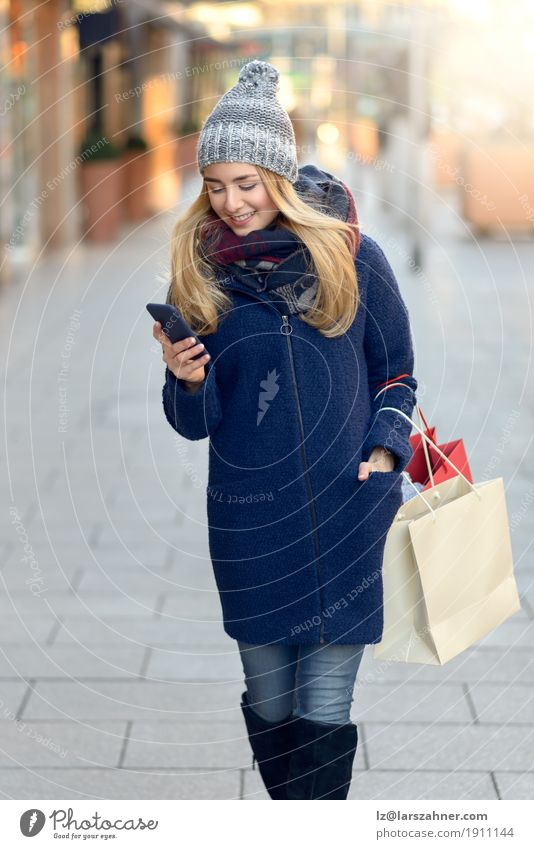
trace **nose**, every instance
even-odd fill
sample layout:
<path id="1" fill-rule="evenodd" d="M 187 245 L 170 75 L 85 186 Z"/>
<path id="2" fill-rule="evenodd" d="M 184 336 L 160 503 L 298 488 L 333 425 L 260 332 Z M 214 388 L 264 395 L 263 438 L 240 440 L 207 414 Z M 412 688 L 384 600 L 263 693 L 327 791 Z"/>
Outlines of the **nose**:
<path id="1" fill-rule="evenodd" d="M 226 197 L 225 206 L 225 211 L 230 215 L 239 214 L 239 210 L 243 208 L 244 203 L 242 198 L 239 197 L 237 193 L 234 193 L 231 188 L 228 188 Z"/>

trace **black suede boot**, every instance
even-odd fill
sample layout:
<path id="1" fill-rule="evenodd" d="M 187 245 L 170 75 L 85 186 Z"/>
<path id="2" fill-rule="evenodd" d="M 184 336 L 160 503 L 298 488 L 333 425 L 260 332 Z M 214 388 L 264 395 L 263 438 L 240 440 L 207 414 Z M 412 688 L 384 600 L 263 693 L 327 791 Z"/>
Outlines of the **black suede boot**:
<path id="1" fill-rule="evenodd" d="M 338 725 L 332 723 L 316 722 L 307 718 L 297 717 L 293 719 L 293 747 L 287 783 L 287 799 L 332 799 L 345 800 L 349 792 L 353 763 L 358 741 L 357 726 L 350 722 Z"/>
<path id="2" fill-rule="evenodd" d="M 286 720 L 276 723 L 270 722 L 261 717 L 249 704 L 247 698 L 247 690 L 242 695 L 241 705 L 253 754 L 253 766 L 256 759 L 263 782 L 272 799 L 287 799 L 285 782 L 286 782 L 293 745 L 293 736 L 292 732 L 293 721 L 290 715 Z"/>

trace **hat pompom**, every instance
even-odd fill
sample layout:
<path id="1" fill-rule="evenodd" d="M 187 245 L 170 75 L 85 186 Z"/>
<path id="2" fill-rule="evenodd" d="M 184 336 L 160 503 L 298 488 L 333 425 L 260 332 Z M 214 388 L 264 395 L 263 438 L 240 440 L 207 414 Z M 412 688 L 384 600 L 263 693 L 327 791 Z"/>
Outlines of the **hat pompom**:
<path id="1" fill-rule="evenodd" d="M 239 75 L 238 81 L 244 85 L 247 89 L 254 89 L 262 87 L 272 87 L 274 93 L 278 90 L 279 82 L 279 72 L 274 66 L 267 62 L 258 60 L 253 60 L 241 68 Z"/>

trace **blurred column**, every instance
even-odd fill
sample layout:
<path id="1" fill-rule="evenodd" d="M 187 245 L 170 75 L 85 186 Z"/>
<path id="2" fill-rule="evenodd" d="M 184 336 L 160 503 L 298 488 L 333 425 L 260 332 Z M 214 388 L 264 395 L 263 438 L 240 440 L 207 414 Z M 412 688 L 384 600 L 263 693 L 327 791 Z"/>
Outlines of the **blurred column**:
<path id="1" fill-rule="evenodd" d="M 10 192 L 10 177 L 13 173 L 11 140 L 12 136 L 12 116 L 11 111 L 15 103 L 16 92 L 11 92 L 9 82 L 10 76 L 5 70 L 9 68 L 10 56 L 9 17 L 9 5 L 8 0 L 0 0 L 0 64 L 4 70 L 0 77 L 0 103 L 1 109 L 0 132 L 0 280 L 0 287 L 7 285 L 9 272 L 9 245 L 14 228 L 13 202 Z"/>
<path id="2" fill-rule="evenodd" d="M 143 21 L 146 14 L 134 5 L 128 5 L 124 10 L 123 20 L 126 27 L 125 42 L 127 44 L 129 80 L 130 87 L 135 91 L 140 91 L 143 78 Z M 128 135 L 137 134 L 142 135 L 142 100 L 141 96 L 132 97 L 126 124 Z"/>
<path id="3" fill-rule="evenodd" d="M 149 200 L 150 208 L 157 212 L 166 210 L 173 207 L 178 196 L 180 184 L 176 166 L 176 142 L 172 127 L 175 114 L 177 77 L 184 74 L 184 68 L 175 66 L 176 51 L 173 47 L 174 42 L 183 41 L 183 36 L 178 28 L 166 28 L 156 21 L 144 24 L 142 53 L 146 53 L 143 69 L 142 117 L 145 137 L 152 151 Z"/>
<path id="4" fill-rule="evenodd" d="M 75 114 L 73 91 L 74 70 L 77 53 L 74 27 L 62 26 L 63 20 L 71 15 L 69 0 L 51 0 L 34 7 L 32 12 L 36 45 L 35 60 L 35 78 L 39 81 L 35 87 L 35 116 L 36 142 L 35 149 L 39 192 L 44 194 L 43 207 L 44 214 L 39 218 L 39 243 L 48 248 L 69 244 L 76 236 L 78 231 L 76 215 L 71 214 L 76 205 L 75 164 L 76 153 L 74 128 Z"/>
<path id="5" fill-rule="evenodd" d="M 420 267 L 423 260 L 423 247 L 427 225 L 426 204 L 426 195 L 428 180 L 428 171 L 426 137 L 429 120 L 428 113 L 429 107 L 427 94 L 428 88 L 428 50 L 427 43 L 428 33 L 425 14 L 418 10 L 412 17 L 408 72 L 408 109 L 410 137 L 408 171 L 410 182 L 409 189 L 406 193 L 406 219 L 408 226 L 413 262 Z"/>
<path id="6" fill-rule="evenodd" d="M 31 84 L 37 77 L 36 68 L 35 25 L 31 2 L 27 0 L 12 0 L 8 3 L 2 2 L 5 25 L 2 29 L 2 89 L 5 95 L 1 119 L 2 129 L 1 155 L 3 180 L 1 207 L 2 230 L 5 235 L 2 239 L 2 264 L 4 280 L 15 280 L 23 275 L 38 247 L 39 223 L 43 214 L 42 206 L 46 198 L 39 186 L 37 171 L 38 147 L 37 135 L 38 125 L 38 110 L 36 106 L 36 86 Z"/>

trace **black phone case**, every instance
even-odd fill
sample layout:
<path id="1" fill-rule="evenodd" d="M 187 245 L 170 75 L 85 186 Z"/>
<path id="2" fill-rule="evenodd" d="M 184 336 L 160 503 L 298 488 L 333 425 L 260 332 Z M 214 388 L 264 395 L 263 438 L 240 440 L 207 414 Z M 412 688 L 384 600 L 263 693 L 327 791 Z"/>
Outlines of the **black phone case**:
<path id="1" fill-rule="evenodd" d="M 148 303 L 146 307 L 148 311 L 155 321 L 160 323 L 163 331 L 172 343 L 191 337 L 195 339 L 195 344 L 200 343 L 196 335 L 176 308 L 169 304 Z M 196 360 L 203 357 L 206 352 L 205 350 L 192 359 Z"/>

